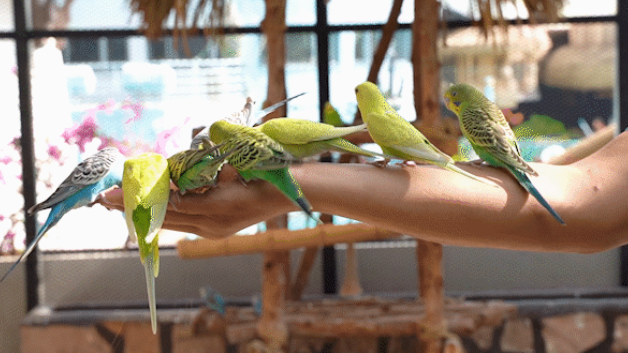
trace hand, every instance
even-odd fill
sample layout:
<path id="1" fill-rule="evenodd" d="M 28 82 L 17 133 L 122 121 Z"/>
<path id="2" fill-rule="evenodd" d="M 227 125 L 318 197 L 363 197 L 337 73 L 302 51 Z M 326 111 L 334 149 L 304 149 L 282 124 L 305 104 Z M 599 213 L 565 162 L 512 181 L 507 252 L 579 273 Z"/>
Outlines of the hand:
<path id="1" fill-rule="evenodd" d="M 297 209 L 270 184 L 260 181 L 254 181 L 244 184 L 240 179 L 236 170 L 225 164 L 218 176 L 218 184 L 211 189 L 202 194 L 188 193 L 181 195 L 173 187 L 163 228 L 178 231 L 192 233 L 208 238 L 219 238 L 231 235 L 249 226 Z M 97 202 L 109 209 L 115 209 L 124 211 L 122 189 L 117 188 L 109 191 L 101 198 Z"/>

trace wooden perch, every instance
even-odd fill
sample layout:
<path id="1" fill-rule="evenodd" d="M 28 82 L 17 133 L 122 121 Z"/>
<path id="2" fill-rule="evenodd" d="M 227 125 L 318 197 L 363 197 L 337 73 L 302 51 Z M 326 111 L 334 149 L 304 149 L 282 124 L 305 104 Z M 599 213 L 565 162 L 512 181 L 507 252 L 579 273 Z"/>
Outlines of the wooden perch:
<path id="1" fill-rule="evenodd" d="M 314 228 L 298 230 L 277 229 L 250 236 L 233 236 L 215 240 L 209 239 L 183 240 L 178 243 L 177 249 L 179 257 L 186 259 L 190 259 L 247 254 L 276 250 L 289 250 L 303 247 L 326 246 L 341 243 L 381 240 L 401 236 L 398 233 L 375 227 L 367 224 L 359 223 L 338 226 L 330 224 L 321 225 Z"/>
<path id="2" fill-rule="evenodd" d="M 577 144 L 566 150 L 564 154 L 554 157 L 548 161 L 549 164 L 562 165 L 570 164 L 588 156 L 600 149 L 614 138 L 617 130 L 617 127 L 614 123 L 599 130 L 582 140 Z"/>

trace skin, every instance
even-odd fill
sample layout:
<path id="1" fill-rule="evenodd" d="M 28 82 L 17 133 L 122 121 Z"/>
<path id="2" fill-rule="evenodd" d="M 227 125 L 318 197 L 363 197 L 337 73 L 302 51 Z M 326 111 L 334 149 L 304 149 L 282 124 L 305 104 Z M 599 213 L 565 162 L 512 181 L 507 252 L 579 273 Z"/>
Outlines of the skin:
<path id="1" fill-rule="evenodd" d="M 623 133 L 594 154 L 570 165 L 560 166 L 530 163 L 540 176 L 533 178 L 535 185 L 567 223 L 567 227 L 560 224 L 504 170 L 488 166 L 460 165 L 463 169 L 496 182 L 501 188 L 495 188 L 433 166 L 375 168 L 368 165 L 348 164 L 310 163 L 292 166 L 291 170 L 316 210 L 359 220 L 426 240 L 450 245 L 538 251 L 592 253 L 608 250 L 628 243 L 628 188 L 624 185 L 628 177 L 628 166 L 625 162 L 625 152 L 628 148 L 628 133 Z M 206 194 L 186 195 L 179 201 L 173 200 L 178 211 L 169 207 L 164 228 L 194 233 L 204 237 L 213 238 L 227 236 L 247 226 L 287 212 L 298 209 L 269 183 L 255 182 L 243 187 L 232 168 L 226 168 L 219 174 L 219 187 Z M 118 189 L 107 193 L 104 203 L 110 208 L 121 209 L 122 195 Z"/>

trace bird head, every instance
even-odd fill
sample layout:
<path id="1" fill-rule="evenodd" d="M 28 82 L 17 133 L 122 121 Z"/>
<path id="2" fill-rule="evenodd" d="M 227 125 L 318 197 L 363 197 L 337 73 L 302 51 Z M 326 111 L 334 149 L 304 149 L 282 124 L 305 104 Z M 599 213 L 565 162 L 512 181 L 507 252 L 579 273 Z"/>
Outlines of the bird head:
<path id="1" fill-rule="evenodd" d="M 463 107 L 462 106 L 465 102 L 476 101 L 485 98 L 481 91 L 470 85 L 462 83 L 450 86 L 446 91 L 444 95 L 444 99 L 446 104 L 446 107 L 457 115 L 459 114 Z"/>

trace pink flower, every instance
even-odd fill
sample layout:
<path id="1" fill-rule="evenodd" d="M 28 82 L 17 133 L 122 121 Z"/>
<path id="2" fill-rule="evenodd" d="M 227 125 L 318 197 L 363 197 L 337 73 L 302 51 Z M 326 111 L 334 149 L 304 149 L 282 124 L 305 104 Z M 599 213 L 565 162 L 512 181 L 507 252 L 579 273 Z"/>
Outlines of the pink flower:
<path id="1" fill-rule="evenodd" d="M 4 221 L 5 217 L 4 215 L 0 215 L 0 221 Z"/>
<path id="2" fill-rule="evenodd" d="M 142 116 L 142 112 L 143 108 L 140 102 L 130 97 L 127 97 L 123 103 L 122 105 L 122 109 L 130 110 L 133 112 L 133 116 L 123 123 L 126 124 L 140 120 Z"/>
<path id="3" fill-rule="evenodd" d="M 108 114 L 112 114 L 113 110 L 113 109 L 115 106 L 115 101 L 112 99 L 114 98 L 110 98 L 103 104 L 100 105 L 95 109 L 104 111 Z"/>
<path id="4" fill-rule="evenodd" d="M 2 163 L 6 165 L 12 162 L 13 161 L 11 157 L 10 156 L 6 156 L 1 158 L 0 159 L 0 163 Z"/>
<path id="5" fill-rule="evenodd" d="M 90 113 L 83 121 L 81 124 L 77 124 L 70 128 L 65 130 L 62 136 L 65 139 L 66 143 L 75 143 L 78 145 L 81 152 L 85 152 L 85 144 L 91 142 L 95 135 L 98 127 L 93 116 Z"/>
<path id="6" fill-rule="evenodd" d="M 56 146 L 52 145 L 49 144 L 47 153 L 48 151 L 49 156 L 56 160 L 56 161 L 60 161 L 61 160 L 61 156 L 62 154 L 60 148 Z"/>
<path id="7" fill-rule="evenodd" d="M 154 151 L 155 152 L 166 156 L 166 145 L 169 139 L 174 135 L 179 132 L 180 128 L 179 126 L 176 126 L 171 129 L 162 131 L 157 135 Z M 175 147 L 179 147 L 176 144 L 175 142 Z"/>

